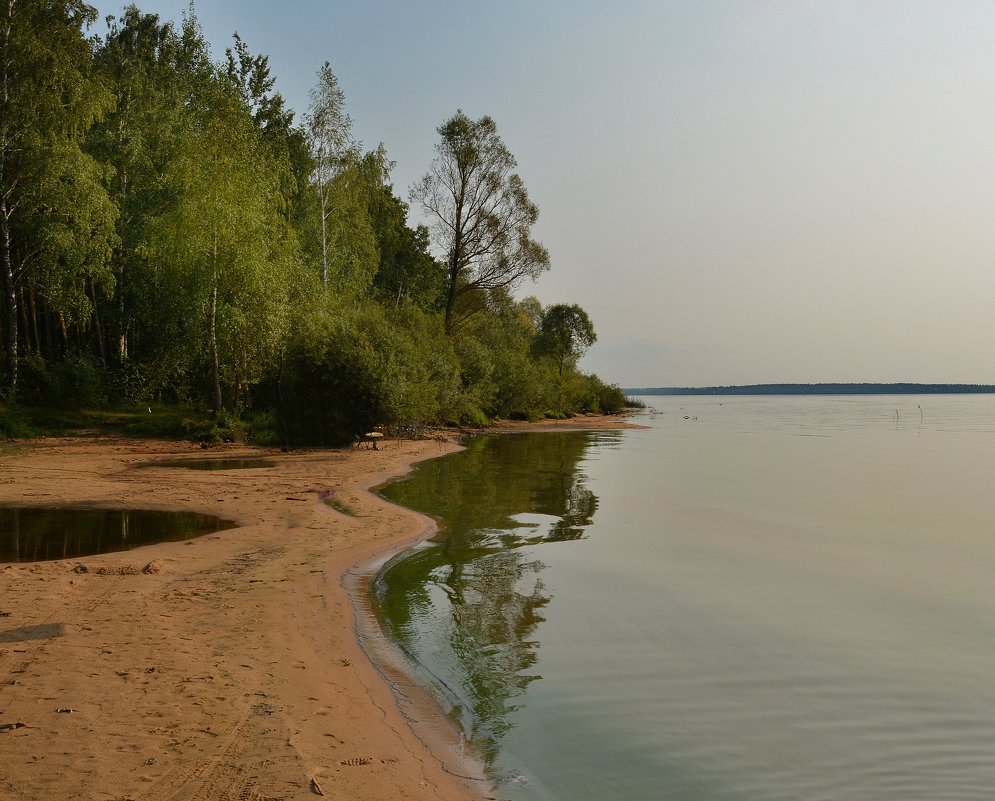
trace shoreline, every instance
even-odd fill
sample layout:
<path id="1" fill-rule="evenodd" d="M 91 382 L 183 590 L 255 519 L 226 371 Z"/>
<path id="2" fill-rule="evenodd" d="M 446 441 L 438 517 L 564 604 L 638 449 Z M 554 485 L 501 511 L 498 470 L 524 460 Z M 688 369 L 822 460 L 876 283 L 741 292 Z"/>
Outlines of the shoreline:
<path id="1" fill-rule="evenodd" d="M 480 782 L 455 777 L 411 728 L 386 679 L 366 655 L 346 585 L 349 572 L 385 553 L 397 553 L 431 534 L 435 524 L 418 513 L 389 504 L 370 490 L 408 471 L 418 461 L 454 452 L 455 442 L 389 440 L 385 451 L 329 450 L 285 453 L 241 447 L 204 450 L 187 443 L 116 439 L 49 439 L 17 445 L 0 456 L 0 504 L 197 510 L 238 521 L 241 527 L 186 541 L 149 545 L 130 551 L 49 562 L 0 564 L 0 723 L 24 723 L 22 728 L 0 730 L 5 767 L 0 772 L 0 798 L 189 799 L 292 799 L 323 793 L 364 801 L 396 798 L 470 800 L 486 796 Z M 266 455 L 277 467 L 213 472 L 138 465 L 154 459 Z M 637 427 L 614 417 L 563 422 L 552 429 Z M 355 511 L 354 518 L 320 502 L 327 493 Z M 137 572 L 151 563 L 159 572 Z"/>

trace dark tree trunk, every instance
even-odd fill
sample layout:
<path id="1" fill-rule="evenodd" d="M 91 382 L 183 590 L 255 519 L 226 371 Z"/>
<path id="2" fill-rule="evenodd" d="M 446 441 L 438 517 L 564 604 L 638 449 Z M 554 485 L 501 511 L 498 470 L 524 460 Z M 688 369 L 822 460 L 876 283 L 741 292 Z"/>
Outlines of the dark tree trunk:
<path id="1" fill-rule="evenodd" d="M 37 342 L 32 344 L 31 334 L 28 313 L 28 305 L 26 299 L 26 291 L 22 285 L 19 291 L 19 305 L 20 317 L 19 328 L 23 333 L 22 338 L 24 354 L 29 356 L 37 350 Z"/>
<path id="2" fill-rule="evenodd" d="M 44 350 L 42 341 L 40 335 L 37 316 L 37 305 L 35 295 L 33 289 L 28 289 L 28 299 L 30 311 L 31 326 L 33 333 L 36 349 L 39 354 L 44 355 Z"/>
<path id="3" fill-rule="evenodd" d="M 446 303 L 444 329 L 447 334 L 451 333 L 453 313 L 456 297 L 456 289 L 457 285 L 456 280 L 458 272 L 457 268 L 451 264 L 449 271 L 449 278 Z"/>
<path id="4" fill-rule="evenodd" d="M 67 327 L 64 315 L 60 312 L 58 315 L 58 320 L 63 346 L 63 356 L 66 357 L 70 354 L 70 345 Z"/>

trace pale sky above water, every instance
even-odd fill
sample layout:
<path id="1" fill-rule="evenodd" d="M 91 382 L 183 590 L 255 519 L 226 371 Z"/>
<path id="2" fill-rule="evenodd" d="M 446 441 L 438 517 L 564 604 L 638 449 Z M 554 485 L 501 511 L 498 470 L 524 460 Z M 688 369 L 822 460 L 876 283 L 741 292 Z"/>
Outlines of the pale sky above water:
<path id="1" fill-rule="evenodd" d="M 431 163 L 438 125 L 460 107 L 473 117 L 492 115 L 541 214 L 535 233 L 551 251 L 552 269 L 537 285 L 519 289 L 546 302 L 580 303 L 591 314 L 600 338 L 582 365 L 623 386 L 704 385 L 772 382 L 883 381 L 995 383 L 995 2 L 941 0 L 685 0 L 678 2 L 559 0 L 360 2 L 198 0 L 195 10 L 218 59 L 237 29 L 252 51 L 268 54 L 278 88 L 300 115 L 319 66 L 328 59 L 345 92 L 356 133 L 369 148 L 382 141 L 397 164 L 393 182 L 401 198 Z M 187 5 L 183 0 L 147 0 L 138 7 L 178 22 Z M 121 6 L 99 0 L 100 14 L 119 13 Z"/>

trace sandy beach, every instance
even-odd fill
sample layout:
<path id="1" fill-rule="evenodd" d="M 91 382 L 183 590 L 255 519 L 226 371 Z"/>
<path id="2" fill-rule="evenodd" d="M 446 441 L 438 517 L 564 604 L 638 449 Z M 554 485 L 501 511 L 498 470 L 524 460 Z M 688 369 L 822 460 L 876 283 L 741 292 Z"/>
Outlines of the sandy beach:
<path id="1" fill-rule="evenodd" d="M 431 440 L 387 442 L 383 450 L 354 449 L 276 453 L 241 447 L 222 448 L 223 456 L 268 455 L 276 467 L 212 472 L 152 466 L 146 463 L 182 457 L 218 457 L 191 444 L 118 439 L 50 440 L 6 444 L 0 456 L 0 504 L 199 511 L 235 520 L 241 527 L 187 541 L 151 545 L 124 552 L 42 563 L 0 566 L 0 799 L 141 799 L 149 801 L 334 797 L 365 801 L 377 799 L 471 799 L 488 797 L 487 784 L 462 777 L 463 765 L 446 764 L 416 736 L 397 707 L 388 683 L 367 657 L 357 640 L 354 610 L 342 580 L 349 569 L 432 533 L 431 520 L 387 503 L 367 491 L 420 461 L 458 449 L 454 435 Z M 622 418 L 579 418 L 548 426 L 508 426 L 517 429 L 625 427 Z M 320 501 L 328 495 L 355 513 L 351 517 Z"/>

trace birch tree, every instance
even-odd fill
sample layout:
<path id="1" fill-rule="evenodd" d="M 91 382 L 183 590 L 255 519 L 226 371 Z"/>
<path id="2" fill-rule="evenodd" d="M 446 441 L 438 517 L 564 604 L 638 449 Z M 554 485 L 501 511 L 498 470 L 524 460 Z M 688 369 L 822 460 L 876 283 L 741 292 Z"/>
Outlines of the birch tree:
<path id="1" fill-rule="evenodd" d="M 310 92 L 311 101 L 305 120 L 314 167 L 313 179 L 318 191 L 323 285 L 327 287 L 329 283 L 329 217 L 333 210 L 334 181 L 358 156 L 358 147 L 352 135 L 352 120 L 345 111 L 345 95 L 327 61 L 318 71 L 318 83 Z"/>
<path id="2" fill-rule="evenodd" d="M 279 334 L 283 291 L 279 223 L 275 200 L 276 180 L 268 170 L 256 128 L 236 89 L 219 77 L 200 94 L 203 106 L 167 175 L 168 188 L 176 200 L 154 225 L 152 246 L 154 263 L 162 287 L 182 297 L 182 313 L 196 321 L 188 335 L 207 346 L 213 413 L 223 409 L 222 381 L 231 382 L 237 390 L 253 377 L 246 372 L 260 369 L 271 338 Z"/>

